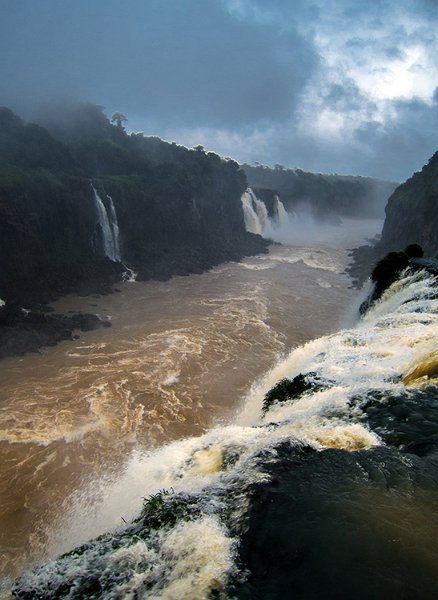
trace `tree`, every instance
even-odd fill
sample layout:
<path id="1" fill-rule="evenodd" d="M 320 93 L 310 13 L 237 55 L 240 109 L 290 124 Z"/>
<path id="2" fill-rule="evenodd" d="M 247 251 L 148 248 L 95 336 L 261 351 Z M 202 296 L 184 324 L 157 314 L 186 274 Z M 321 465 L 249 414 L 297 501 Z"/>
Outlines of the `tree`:
<path id="1" fill-rule="evenodd" d="M 125 124 L 127 123 L 128 119 L 123 113 L 117 111 L 116 110 L 111 117 L 111 123 L 115 124 L 117 127 L 123 129 Z"/>

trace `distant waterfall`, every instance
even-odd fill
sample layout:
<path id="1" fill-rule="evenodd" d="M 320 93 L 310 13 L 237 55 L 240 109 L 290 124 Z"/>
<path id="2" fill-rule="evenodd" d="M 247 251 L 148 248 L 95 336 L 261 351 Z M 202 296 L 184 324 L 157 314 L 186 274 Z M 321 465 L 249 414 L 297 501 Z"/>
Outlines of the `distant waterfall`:
<path id="1" fill-rule="evenodd" d="M 271 222 L 269 216 L 268 211 L 263 201 L 258 199 L 252 190 L 248 190 L 252 198 L 252 201 L 255 207 L 256 213 L 258 217 L 261 227 L 262 233 L 266 231 L 271 225 Z"/>
<path id="2" fill-rule="evenodd" d="M 251 233 L 262 235 L 262 226 L 258 215 L 255 209 L 253 201 L 253 192 L 248 188 L 243 194 L 241 198 L 244 216 L 246 230 Z"/>
<path id="3" fill-rule="evenodd" d="M 110 226 L 112 230 L 113 236 L 114 252 L 116 261 L 121 261 L 120 242 L 120 232 L 116 213 L 114 204 L 110 195 L 106 195 L 109 203 L 109 216 Z"/>
<path id="4" fill-rule="evenodd" d="M 289 223 L 289 215 L 286 210 L 278 195 L 276 195 L 276 207 L 278 222 L 279 228 L 284 227 L 288 225 Z"/>
<path id="5" fill-rule="evenodd" d="M 116 212 L 112 198 L 107 195 L 109 210 L 106 207 L 93 185 L 92 187 L 94 194 L 98 222 L 102 230 L 104 251 L 105 255 L 111 260 L 115 262 L 121 262 L 120 241 L 120 235 Z"/>
<path id="6" fill-rule="evenodd" d="M 286 226 L 289 222 L 289 216 L 283 204 L 278 196 L 275 196 L 275 214 L 273 218 L 269 217 L 268 211 L 264 202 L 257 197 L 250 187 L 244 193 L 241 198 L 246 230 L 251 233 L 262 235 L 264 237 L 275 237 L 275 231 Z"/>

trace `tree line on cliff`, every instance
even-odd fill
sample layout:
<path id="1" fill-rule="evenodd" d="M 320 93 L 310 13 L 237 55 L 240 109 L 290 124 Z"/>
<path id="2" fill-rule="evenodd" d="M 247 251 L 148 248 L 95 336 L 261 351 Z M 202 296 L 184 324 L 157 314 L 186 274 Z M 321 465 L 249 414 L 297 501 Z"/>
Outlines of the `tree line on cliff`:
<path id="1" fill-rule="evenodd" d="M 190 149 L 141 134 L 127 134 L 120 124 L 112 124 L 98 105 L 79 104 L 60 114 L 47 114 L 42 120 L 46 126 L 24 122 L 7 108 L 0 108 L 0 298 L 7 300 L 45 299 L 70 291 L 95 291 L 121 277 L 122 267 L 105 258 L 99 243 L 98 227 L 92 183 L 102 198 L 112 196 L 120 227 L 123 260 L 139 273 L 139 278 L 165 278 L 178 273 L 200 272 L 218 263 L 263 251 L 267 243 L 259 237 L 246 232 L 239 199 L 247 184 L 245 176 L 235 161 L 222 159 L 216 154 L 204 152 L 202 148 Z"/>

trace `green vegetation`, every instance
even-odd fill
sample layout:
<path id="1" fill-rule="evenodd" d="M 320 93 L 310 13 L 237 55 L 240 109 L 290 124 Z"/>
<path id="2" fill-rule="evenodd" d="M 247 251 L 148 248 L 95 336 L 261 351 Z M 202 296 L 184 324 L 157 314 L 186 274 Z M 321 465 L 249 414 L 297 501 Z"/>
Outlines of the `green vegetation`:
<path id="1" fill-rule="evenodd" d="M 418 244 L 411 244 L 405 248 L 404 252 L 411 258 L 420 258 L 424 256 L 424 252 L 422 247 Z"/>
<path id="2" fill-rule="evenodd" d="M 186 498 L 180 495 L 175 495 L 173 488 L 169 490 L 163 489 L 151 495 L 144 499 L 143 506 L 143 510 L 140 518 L 142 525 L 144 531 L 159 529 L 165 527 L 173 527 L 179 521 L 192 519 L 199 514 L 199 510 L 193 503 L 190 498 Z"/>

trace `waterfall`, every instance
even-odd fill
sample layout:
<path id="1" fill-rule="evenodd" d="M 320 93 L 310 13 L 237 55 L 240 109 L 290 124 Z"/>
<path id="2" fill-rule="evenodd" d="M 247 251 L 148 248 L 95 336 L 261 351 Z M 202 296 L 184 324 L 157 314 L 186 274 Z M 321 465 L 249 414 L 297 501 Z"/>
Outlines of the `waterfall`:
<path id="1" fill-rule="evenodd" d="M 261 225 L 262 232 L 265 232 L 271 225 L 271 223 L 267 209 L 263 201 L 257 198 L 257 197 L 251 189 L 249 189 L 249 193 L 251 197 L 252 201 L 254 207 L 260 223 Z"/>
<path id="2" fill-rule="evenodd" d="M 254 208 L 250 187 L 243 194 L 241 198 L 246 230 L 251 233 L 262 235 L 263 232 L 261 223 L 259 217 Z"/>
<path id="3" fill-rule="evenodd" d="M 107 209 L 94 186 L 92 184 L 98 221 L 102 231 L 103 239 L 104 253 L 106 257 L 115 262 L 121 262 L 120 241 L 120 235 L 116 212 L 112 198 L 107 195 L 109 211 Z"/>
<path id="4" fill-rule="evenodd" d="M 120 242 L 120 232 L 116 213 L 114 204 L 110 195 L 106 195 L 109 205 L 109 216 L 110 226 L 112 230 L 114 251 L 116 261 L 121 261 Z"/>
<path id="5" fill-rule="evenodd" d="M 276 202 L 276 209 L 277 213 L 278 225 L 281 229 L 281 227 L 286 227 L 289 223 L 289 215 L 286 210 L 278 195 L 275 196 Z"/>
<path id="6" fill-rule="evenodd" d="M 289 216 L 285 208 L 277 194 L 275 197 L 275 209 L 276 213 L 274 217 L 270 219 L 265 203 L 257 197 L 252 189 L 248 188 L 244 193 L 241 198 L 246 230 L 251 233 L 262 235 L 264 237 L 275 239 L 275 230 L 286 227 L 289 222 Z"/>

